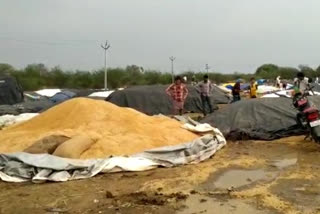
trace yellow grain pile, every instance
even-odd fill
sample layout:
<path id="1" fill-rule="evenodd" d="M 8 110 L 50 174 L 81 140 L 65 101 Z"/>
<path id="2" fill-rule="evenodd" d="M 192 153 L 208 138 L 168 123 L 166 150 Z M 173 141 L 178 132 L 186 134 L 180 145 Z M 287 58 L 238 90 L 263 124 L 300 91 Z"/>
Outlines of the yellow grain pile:
<path id="1" fill-rule="evenodd" d="M 180 128 L 181 124 L 174 120 L 164 117 L 151 117 L 129 108 L 121 108 L 105 101 L 100 101 L 84 98 L 72 99 L 52 108 L 38 116 L 28 121 L 9 128 L 5 130 L 0 131 L 0 152 L 3 153 L 22 151 L 30 146 L 38 139 L 51 135 L 64 135 L 70 137 L 80 135 L 84 135 L 96 139 L 96 143 L 80 155 L 82 159 L 93 158 L 102 158 L 111 155 L 127 155 L 139 152 L 148 149 L 187 142 L 198 137 L 198 136 L 190 132 Z"/>

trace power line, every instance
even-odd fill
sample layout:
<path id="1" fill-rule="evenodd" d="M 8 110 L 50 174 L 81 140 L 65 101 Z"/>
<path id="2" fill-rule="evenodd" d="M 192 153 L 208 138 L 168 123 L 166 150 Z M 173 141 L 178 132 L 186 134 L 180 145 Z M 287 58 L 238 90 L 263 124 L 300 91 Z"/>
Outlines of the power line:
<path id="1" fill-rule="evenodd" d="M 16 42 L 29 44 L 44 45 L 48 45 L 52 46 L 63 45 L 63 46 L 68 45 L 73 46 L 86 45 L 90 45 L 97 44 L 97 41 L 91 40 L 58 40 L 51 42 L 53 41 L 36 41 L 32 40 L 20 39 L 10 37 L 6 37 L 0 36 L 0 40 L 8 41 L 12 41 Z M 64 41 L 62 42 L 55 42 L 57 41 Z"/>

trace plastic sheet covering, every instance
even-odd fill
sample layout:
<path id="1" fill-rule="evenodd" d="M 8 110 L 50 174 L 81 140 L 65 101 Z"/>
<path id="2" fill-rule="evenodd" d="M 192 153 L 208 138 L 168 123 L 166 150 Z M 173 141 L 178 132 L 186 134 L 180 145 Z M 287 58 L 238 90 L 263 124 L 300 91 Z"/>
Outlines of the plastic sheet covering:
<path id="1" fill-rule="evenodd" d="M 34 93 L 36 93 L 42 96 L 51 97 L 60 92 L 61 92 L 61 89 L 41 89 L 43 90 L 39 90 Z"/>
<path id="2" fill-rule="evenodd" d="M 0 105 L 0 116 L 8 114 L 13 115 L 18 115 L 19 113 L 17 109 L 12 105 Z"/>
<path id="3" fill-rule="evenodd" d="M 65 91 L 60 92 L 49 98 L 51 101 L 55 103 L 59 103 L 67 100 L 72 98 L 76 96 L 76 93 L 71 91 L 63 90 Z"/>
<path id="4" fill-rule="evenodd" d="M 23 96 L 23 91 L 21 87 L 18 83 L 15 78 L 8 76 L 0 76 L 0 105 L 10 105 L 22 102 L 24 97 Z"/>
<path id="5" fill-rule="evenodd" d="M 18 104 L 14 105 L 14 107 L 19 114 L 24 113 L 39 113 L 44 111 L 54 106 L 54 103 L 49 100 L 40 100 L 36 101 L 28 101 Z"/>
<path id="6" fill-rule="evenodd" d="M 15 115 L 6 115 L 0 116 L 0 127 L 4 127 L 8 126 L 21 122 L 26 121 L 38 115 L 38 113 L 23 113 L 25 114 Z"/>
<path id="7" fill-rule="evenodd" d="M 89 95 L 89 97 L 102 97 L 106 98 L 110 96 L 109 95 L 113 93 L 115 91 L 102 91 L 98 92 L 95 92 Z"/>
<path id="8" fill-rule="evenodd" d="M 273 86 L 263 85 L 262 85 L 258 86 L 258 88 L 257 93 L 260 94 L 270 93 L 272 92 L 279 91 L 280 89 Z"/>
<path id="9" fill-rule="evenodd" d="M 236 140 L 247 139 L 253 139 L 270 140 L 293 135 L 303 134 L 304 133 L 297 124 L 296 117 L 297 112 L 293 106 L 291 98 L 262 98 L 260 99 L 243 100 L 228 106 L 225 108 L 217 111 L 200 121 L 203 123 L 207 123 L 218 128 L 224 135 L 228 139 Z M 309 99 L 320 101 L 319 96 L 315 96 Z"/>
<path id="10" fill-rule="evenodd" d="M 89 178 L 101 173 L 107 173 L 125 171 L 140 171 L 149 170 L 160 166 L 165 167 L 169 167 L 200 162 L 209 158 L 213 155 L 225 145 L 226 141 L 222 135 L 218 134 L 219 138 L 215 133 L 206 135 L 191 142 L 179 145 L 159 148 L 146 151 L 127 157 L 113 157 L 104 159 L 84 160 L 79 160 L 62 158 L 46 154 L 30 154 L 21 152 L 9 154 L 0 154 L 0 177 L 3 181 L 12 182 L 20 182 L 31 181 L 35 183 L 39 183 L 47 181 L 54 181 L 58 182 L 72 180 Z"/>
<path id="11" fill-rule="evenodd" d="M 168 86 L 164 85 L 155 85 L 151 86 L 138 86 L 132 87 L 122 90 L 116 91 L 109 96 L 106 100 L 117 105 L 121 107 L 129 107 L 150 115 L 163 114 L 168 115 L 173 113 L 173 109 L 172 102 L 170 98 L 165 91 Z M 188 112 L 193 112 L 198 113 L 202 112 L 202 106 L 201 99 L 199 94 L 194 87 L 188 85 L 189 94 L 185 103 L 185 110 Z M 231 99 L 229 95 L 216 86 L 214 86 L 211 96 L 211 100 L 214 107 L 215 104 L 225 104 L 229 103 Z"/>

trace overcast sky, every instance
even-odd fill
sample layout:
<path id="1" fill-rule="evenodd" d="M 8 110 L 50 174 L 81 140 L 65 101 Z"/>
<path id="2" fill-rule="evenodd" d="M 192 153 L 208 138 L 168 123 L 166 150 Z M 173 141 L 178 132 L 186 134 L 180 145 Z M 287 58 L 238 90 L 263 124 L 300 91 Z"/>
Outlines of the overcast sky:
<path id="1" fill-rule="evenodd" d="M 67 69 L 96 69 L 103 66 L 103 54 L 100 44 L 108 39 L 112 46 L 109 53 L 108 65 L 113 67 L 134 64 L 150 69 L 170 70 L 170 62 L 168 57 L 172 55 L 176 57 L 175 65 L 178 71 L 189 70 L 199 71 L 204 69 L 207 62 L 214 71 L 228 73 L 236 71 L 241 72 L 252 72 L 260 65 L 264 63 L 273 63 L 281 65 L 294 66 L 305 64 L 316 68 L 320 63 L 320 0 L 184 0 L 0 0 L 0 62 L 9 63 L 19 68 L 32 63 L 43 63 L 51 67 L 57 65 Z"/>

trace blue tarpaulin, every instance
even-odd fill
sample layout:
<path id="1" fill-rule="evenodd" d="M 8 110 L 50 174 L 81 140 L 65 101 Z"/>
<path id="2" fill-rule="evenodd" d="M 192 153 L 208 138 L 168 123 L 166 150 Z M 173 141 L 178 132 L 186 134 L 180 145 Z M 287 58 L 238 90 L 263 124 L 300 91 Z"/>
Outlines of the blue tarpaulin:
<path id="1" fill-rule="evenodd" d="M 240 87 L 241 90 L 248 90 L 250 88 L 250 84 L 244 83 L 246 84 L 241 84 Z M 231 90 L 233 89 L 233 85 L 226 85 L 225 87 Z"/>
<path id="2" fill-rule="evenodd" d="M 264 79 L 261 79 L 257 80 L 258 85 L 262 85 L 267 81 Z"/>
<path id="3" fill-rule="evenodd" d="M 59 102 L 63 102 L 64 101 L 72 98 L 76 96 L 76 93 L 69 91 L 63 91 L 58 93 L 49 99 L 51 100 L 51 101 L 55 103 Z"/>

